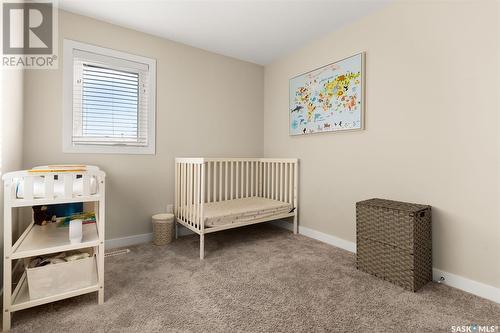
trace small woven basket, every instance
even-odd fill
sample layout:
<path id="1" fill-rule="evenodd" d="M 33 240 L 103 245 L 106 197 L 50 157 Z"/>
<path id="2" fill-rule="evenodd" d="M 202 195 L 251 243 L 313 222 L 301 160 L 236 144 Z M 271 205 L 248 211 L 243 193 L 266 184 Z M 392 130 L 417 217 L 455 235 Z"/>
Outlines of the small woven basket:
<path id="1" fill-rule="evenodd" d="M 165 245 L 171 243 L 173 239 L 174 233 L 174 214 L 157 214 L 152 217 L 153 231 L 153 243 L 156 245 Z"/>

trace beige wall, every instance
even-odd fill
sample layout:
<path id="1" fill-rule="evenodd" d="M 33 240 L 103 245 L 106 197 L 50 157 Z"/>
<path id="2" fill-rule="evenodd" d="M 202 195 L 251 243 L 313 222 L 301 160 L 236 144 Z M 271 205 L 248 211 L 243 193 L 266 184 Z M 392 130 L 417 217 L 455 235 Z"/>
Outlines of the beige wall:
<path id="1" fill-rule="evenodd" d="M 295 156 L 301 159 L 300 192 L 300 225 L 355 242 L 355 202 L 372 197 L 381 197 L 433 205 L 433 234 L 434 267 L 494 286 L 500 287 L 499 139 L 498 64 L 500 57 L 498 46 L 498 5 L 495 1 L 455 2 L 436 1 L 418 4 L 407 2 L 395 4 L 312 43 L 288 56 L 265 67 L 264 151 L 266 156 Z M 366 131 L 331 133 L 294 137 L 288 135 L 288 79 L 296 75 L 354 54 L 366 50 Z"/>
<path id="2" fill-rule="evenodd" d="M 23 72 L 20 70 L 0 70 L 1 81 L 0 96 L 0 118 L 0 175 L 12 171 L 22 169 L 23 127 Z M 0 220 L 3 221 L 3 190 L 0 190 L 0 211 L 1 215 Z M 0 230 L 0 254 L 3 254 L 3 226 Z M 17 212 L 14 211 L 13 219 L 17 219 Z M 14 224 L 12 229 L 17 230 L 16 224 Z M 0 271 L 3 271 L 3 265 Z"/>
<path id="3" fill-rule="evenodd" d="M 22 167 L 23 130 L 23 70 L 10 69 L 12 70 L 1 70 L 0 74 L 2 79 L 1 92 L 1 142 L 1 147 L 0 173 L 3 174 L 7 172 L 17 170 Z M 3 195 L 3 191 L 0 191 L 1 195 Z"/>
<path id="4" fill-rule="evenodd" d="M 61 11 L 59 18 L 59 50 L 62 50 L 62 39 L 67 38 L 157 59 L 157 152 L 155 156 L 147 155 L 62 154 L 62 70 L 49 71 L 33 70 L 28 72 L 25 81 L 25 104 L 24 163 L 25 167 L 48 163 L 83 163 L 99 165 L 107 172 L 107 212 L 106 239 L 115 238 L 151 232 L 150 217 L 153 213 L 165 211 L 167 203 L 173 203 L 174 156 L 259 156 L 263 152 L 263 68 L 257 65 L 233 59 L 77 15 Z"/>

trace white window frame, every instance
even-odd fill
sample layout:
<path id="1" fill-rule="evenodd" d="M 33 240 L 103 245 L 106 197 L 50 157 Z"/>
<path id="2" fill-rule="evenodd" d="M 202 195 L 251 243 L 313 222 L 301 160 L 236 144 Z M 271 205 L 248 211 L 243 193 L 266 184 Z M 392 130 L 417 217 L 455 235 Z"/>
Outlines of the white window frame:
<path id="1" fill-rule="evenodd" d="M 156 60 L 154 59 L 89 44 L 66 39 L 64 39 L 63 68 L 63 153 L 93 153 L 116 154 L 155 154 L 156 131 Z M 73 66 L 73 50 L 75 49 L 107 56 L 147 64 L 149 67 L 149 79 L 148 114 L 148 144 L 144 146 L 101 145 L 93 144 L 85 144 L 73 145 L 73 75 L 74 71 Z"/>

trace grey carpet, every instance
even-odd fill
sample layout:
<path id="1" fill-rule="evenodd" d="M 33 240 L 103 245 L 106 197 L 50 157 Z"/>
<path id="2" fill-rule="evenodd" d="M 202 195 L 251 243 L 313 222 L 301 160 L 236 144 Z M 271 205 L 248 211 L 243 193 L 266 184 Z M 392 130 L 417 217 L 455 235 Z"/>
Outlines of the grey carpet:
<path id="1" fill-rule="evenodd" d="M 500 305 L 440 284 L 431 283 L 416 293 L 406 291 L 355 269 L 355 258 L 353 254 L 300 235 L 296 235 L 267 223 L 213 234 L 206 236 L 206 260 L 198 260 L 198 237 L 186 236 L 165 247 L 156 247 L 149 244 L 131 248 L 130 254 L 106 258 L 106 303 L 98 307 L 95 294 L 86 295 L 18 312 L 13 315 L 13 332 L 269 332 L 450 332 L 451 325 L 500 325 Z"/>

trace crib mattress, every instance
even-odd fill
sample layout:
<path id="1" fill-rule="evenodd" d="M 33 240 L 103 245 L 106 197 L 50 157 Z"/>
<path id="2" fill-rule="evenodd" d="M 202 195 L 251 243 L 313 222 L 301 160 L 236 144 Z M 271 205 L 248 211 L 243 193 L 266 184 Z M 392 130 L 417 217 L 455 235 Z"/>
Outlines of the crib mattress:
<path id="1" fill-rule="evenodd" d="M 293 209 L 292 204 L 275 200 L 259 197 L 250 197 L 246 198 L 242 198 L 217 202 L 206 203 L 204 206 L 205 224 L 206 227 L 212 227 L 255 220 L 289 213 Z"/>
<path id="2" fill-rule="evenodd" d="M 45 183 L 43 177 L 35 177 L 33 183 L 33 198 L 45 198 Z M 73 195 L 83 195 L 83 178 L 78 178 L 73 181 Z M 63 179 L 54 180 L 54 193 L 55 197 L 64 195 L 64 183 Z M 16 197 L 20 199 L 24 198 L 24 180 L 20 180 L 17 184 L 16 189 Z M 92 195 L 97 193 L 97 183 L 95 177 L 90 177 L 90 194 Z"/>

